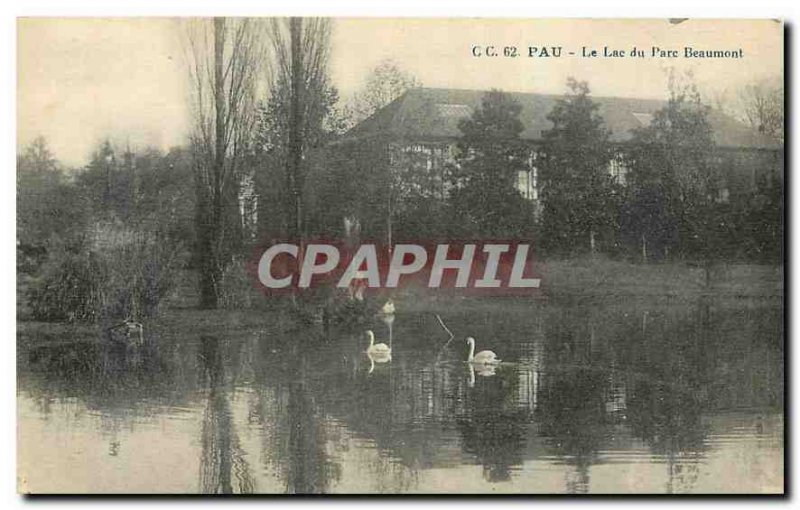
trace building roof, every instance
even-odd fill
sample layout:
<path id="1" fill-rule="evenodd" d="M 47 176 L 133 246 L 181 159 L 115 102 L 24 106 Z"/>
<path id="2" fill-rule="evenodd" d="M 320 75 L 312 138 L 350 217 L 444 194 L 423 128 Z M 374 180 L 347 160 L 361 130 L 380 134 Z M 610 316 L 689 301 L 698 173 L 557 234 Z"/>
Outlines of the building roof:
<path id="1" fill-rule="evenodd" d="M 485 91 L 431 88 L 413 88 L 345 133 L 345 139 L 349 139 L 385 135 L 395 138 L 413 140 L 429 140 L 457 138 L 462 135 L 458 127 L 459 120 L 470 115 L 480 104 Z M 629 140 L 633 129 L 650 124 L 653 113 L 665 106 L 667 101 L 660 100 L 593 96 L 605 121 L 613 142 L 623 142 Z M 709 116 L 716 144 L 723 147 L 738 148 L 779 149 L 780 144 L 740 122 L 716 110 L 712 110 Z M 541 140 L 543 132 L 551 128 L 552 124 L 547 118 L 556 101 L 564 96 L 513 92 L 509 93 L 522 106 L 520 118 L 525 128 L 520 138 L 532 141 Z"/>

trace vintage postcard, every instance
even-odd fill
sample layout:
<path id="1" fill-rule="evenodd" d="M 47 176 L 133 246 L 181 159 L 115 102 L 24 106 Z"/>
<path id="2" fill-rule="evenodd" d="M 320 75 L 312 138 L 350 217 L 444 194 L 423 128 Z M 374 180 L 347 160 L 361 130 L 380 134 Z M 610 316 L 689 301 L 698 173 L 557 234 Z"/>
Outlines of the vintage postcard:
<path id="1" fill-rule="evenodd" d="M 23 494 L 703 494 L 781 494 L 785 493 L 784 164 L 784 24 L 772 19 L 217 18 L 19 18 L 17 22 L 17 488 Z"/>

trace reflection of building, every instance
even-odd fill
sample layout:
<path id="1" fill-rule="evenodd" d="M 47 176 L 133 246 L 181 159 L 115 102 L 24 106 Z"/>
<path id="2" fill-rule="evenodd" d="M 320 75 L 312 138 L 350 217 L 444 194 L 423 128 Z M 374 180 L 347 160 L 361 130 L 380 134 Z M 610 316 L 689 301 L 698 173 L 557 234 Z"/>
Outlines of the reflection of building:
<path id="1" fill-rule="evenodd" d="M 532 413 L 536 411 L 543 369 L 543 358 L 544 354 L 543 341 L 534 342 L 530 352 L 520 358 L 520 366 L 518 372 L 518 392 L 517 399 L 521 406 L 525 406 Z"/>
<path id="2" fill-rule="evenodd" d="M 605 408 L 607 415 L 624 419 L 627 406 L 627 388 L 624 375 L 617 372 L 612 364 L 609 373 L 609 382 L 604 394 Z"/>
<path id="3" fill-rule="evenodd" d="M 391 149 L 394 163 L 407 164 L 411 161 L 431 178 L 426 180 L 432 194 L 442 196 L 447 194 L 447 163 L 453 163 L 457 142 L 461 135 L 458 125 L 459 121 L 470 116 L 481 103 L 484 91 L 422 88 L 415 87 L 349 131 L 340 143 L 357 145 L 366 141 L 378 141 Z M 737 192 L 746 193 L 752 191 L 764 176 L 782 178 L 783 158 L 783 146 L 719 111 L 711 111 L 709 117 L 727 181 L 721 195 L 727 198 Z M 520 137 L 530 148 L 527 170 L 519 173 L 518 188 L 522 196 L 534 201 L 539 201 L 540 189 L 539 172 L 536 162 L 538 151 L 543 142 L 543 134 L 553 126 L 547 118 L 556 102 L 564 96 L 526 93 L 510 93 L 521 106 L 520 119 L 525 127 Z M 610 141 L 619 148 L 630 141 L 633 130 L 649 125 L 655 112 L 665 106 L 665 101 L 646 99 L 607 97 L 593 97 L 611 134 Z M 626 183 L 626 170 L 618 156 L 609 163 L 609 172 L 621 185 Z"/>

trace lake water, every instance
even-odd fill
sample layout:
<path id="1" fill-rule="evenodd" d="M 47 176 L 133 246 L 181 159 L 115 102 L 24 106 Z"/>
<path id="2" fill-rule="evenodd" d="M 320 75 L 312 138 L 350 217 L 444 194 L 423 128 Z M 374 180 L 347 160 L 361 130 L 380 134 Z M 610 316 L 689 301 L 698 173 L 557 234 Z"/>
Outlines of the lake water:
<path id="1" fill-rule="evenodd" d="M 273 333 L 257 328 L 229 328 L 222 333 L 197 333 L 188 328 L 151 328 L 144 348 L 112 346 L 90 338 L 51 342 L 21 334 L 18 349 L 18 447 L 19 489 L 26 492 L 183 493 L 686 493 L 779 492 L 783 491 L 784 411 L 783 305 L 773 302 L 699 300 L 688 304 L 556 305 L 501 301 L 437 307 L 426 313 L 398 313 L 391 324 L 377 317 L 360 327 L 338 331 L 325 338 L 314 331 Z M 466 336 L 475 336 L 478 350 L 493 349 L 504 362 L 494 370 L 473 370 L 466 362 Z M 374 329 L 378 342 L 391 342 L 392 359 L 367 357 L 367 329 Z M 450 341 L 432 313 L 437 311 L 456 337 Z"/>

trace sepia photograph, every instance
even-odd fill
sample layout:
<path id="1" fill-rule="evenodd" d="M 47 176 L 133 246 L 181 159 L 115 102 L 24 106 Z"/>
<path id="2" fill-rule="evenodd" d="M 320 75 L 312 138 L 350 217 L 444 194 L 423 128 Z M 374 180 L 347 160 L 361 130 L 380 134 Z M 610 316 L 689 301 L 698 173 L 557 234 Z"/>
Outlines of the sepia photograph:
<path id="1" fill-rule="evenodd" d="M 389 495 L 785 495 L 786 402 L 784 60 L 786 25 L 775 19 L 614 18 L 296 17 L 20 17 L 16 19 L 16 488 L 23 495 L 249 495 L 304 494 Z"/>

